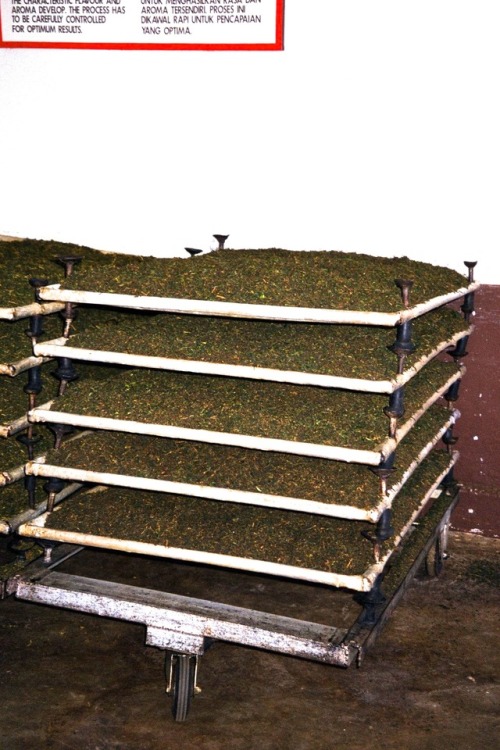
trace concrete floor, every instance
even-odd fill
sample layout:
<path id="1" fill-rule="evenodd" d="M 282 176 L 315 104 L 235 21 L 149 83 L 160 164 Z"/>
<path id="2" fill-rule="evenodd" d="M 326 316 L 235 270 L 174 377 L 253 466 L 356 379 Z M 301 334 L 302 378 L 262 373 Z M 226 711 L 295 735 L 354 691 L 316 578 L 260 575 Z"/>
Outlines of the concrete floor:
<path id="1" fill-rule="evenodd" d="M 200 694 L 195 697 L 186 723 L 174 723 L 164 688 L 164 653 L 144 645 L 144 627 L 22 602 L 11 597 L 0 604 L 1 665 L 2 677 L 0 688 L 1 750 L 24 750 L 31 747 L 55 750 L 161 750 L 172 748 L 206 750 L 393 750 L 498 750 L 500 746 L 500 640 L 499 617 L 500 591 L 499 540 L 455 532 L 450 537 L 450 557 L 440 578 L 416 578 L 361 666 L 342 669 L 236 645 L 216 644 L 201 658 Z M 342 626 L 350 624 L 352 601 L 320 587 L 180 565 L 161 560 L 87 550 L 65 564 L 65 571 L 238 604 Z"/>

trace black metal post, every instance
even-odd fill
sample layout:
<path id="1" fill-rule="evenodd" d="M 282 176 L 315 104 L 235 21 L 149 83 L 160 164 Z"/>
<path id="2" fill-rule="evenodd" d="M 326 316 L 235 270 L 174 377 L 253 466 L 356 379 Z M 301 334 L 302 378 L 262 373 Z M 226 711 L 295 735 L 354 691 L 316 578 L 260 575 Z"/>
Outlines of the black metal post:
<path id="1" fill-rule="evenodd" d="M 213 237 L 217 240 L 218 244 L 218 248 L 216 249 L 220 250 L 224 249 L 224 247 L 225 243 L 229 236 L 230 235 L 214 234 Z"/>
<path id="2" fill-rule="evenodd" d="M 448 354 L 458 363 L 459 360 L 467 356 L 467 347 L 469 336 L 467 335 L 459 339 L 454 349 L 448 351 Z"/>
<path id="3" fill-rule="evenodd" d="M 461 378 L 459 378 L 453 382 L 445 394 L 445 398 L 448 403 L 448 407 L 451 409 L 454 402 L 458 400 L 459 396 L 459 391 L 461 383 Z"/>
<path id="4" fill-rule="evenodd" d="M 51 477 L 44 483 L 43 487 L 44 491 L 48 494 L 47 507 L 47 512 L 51 512 L 53 511 L 56 495 L 64 489 L 65 481 L 59 478 Z"/>
<path id="5" fill-rule="evenodd" d="M 409 280 L 399 278 L 394 280 L 394 282 L 401 292 L 402 301 L 405 308 L 408 308 L 410 303 L 409 298 L 410 291 L 413 284 L 413 280 Z"/>
<path id="6" fill-rule="evenodd" d="M 54 448 L 58 450 L 61 446 L 64 436 L 73 433 L 75 428 L 71 425 L 61 424 L 47 424 L 47 427 L 53 432 L 55 437 Z"/>
<path id="7" fill-rule="evenodd" d="M 32 475 L 25 475 L 24 480 L 24 485 L 26 489 L 28 494 L 28 504 L 30 509 L 34 509 L 36 506 L 36 476 Z"/>
<path id="8" fill-rule="evenodd" d="M 76 319 L 77 315 L 76 304 L 66 301 L 64 311 L 60 313 L 64 323 L 63 335 L 65 338 L 69 338 L 72 323 Z"/>
<path id="9" fill-rule="evenodd" d="M 390 422 L 389 431 L 389 437 L 394 438 L 396 434 L 398 420 L 403 416 L 405 411 L 404 406 L 404 387 L 402 386 L 389 395 L 389 405 L 384 408 L 384 412 L 387 417 L 389 417 Z"/>
<path id="10" fill-rule="evenodd" d="M 362 605 L 363 610 L 358 620 L 359 625 L 368 627 L 374 625 L 377 619 L 377 609 L 386 602 L 386 597 L 382 591 L 381 586 L 384 575 L 378 575 L 371 590 L 367 592 L 363 592 L 354 596 L 355 601 Z"/>
<path id="11" fill-rule="evenodd" d="M 40 297 L 39 292 L 40 288 L 47 285 L 49 281 L 45 278 L 33 277 L 28 280 L 30 285 L 34 290 L 35 298 L 35 302 L 39 303 L 42 301 Z"/>
<path id="12" fill-rule="evenodd" d="M 442 440 L 446 446 L 448 454 L 452 452 L 452 447 L 458 442 L 458 437 L 453 435 L 453 425 L 447 429 L 443 435 Z"/>
<path id="13" fill-rule="evenodd" d="M 380 558 L 381 545 L 394 535 L 394 529 L 392 525 L 392 508 L 386 508 L 380 516 L 374 531 L 368 530 L 361 531 L 362 536 L 372 543 L 374 548 L 374 557 L 376 562 L 378 562 Z"/>
<path id="14" fill-rule="evenodd" d="M 58 368 L 52 373 L 60 382 L 58 394 L 60 396 L 64 395 L 65 390 L 68 383 L 78 379 L 79 376 L 74 367 L 72 360 L 66 357 L 58 358 Z"/>
<path id="15" fill-rule="evenodd" d="M 42 391 L 41 370 L 41 365 L 36 365 L 28 370 L 28 381 L 23 388 L 24 392 L 28 395 L 28 412 L 35 408 L 38 394 Z M 30 423 L 27 428 L 26 432 L 17 436 L 17 440 L 27 448 L 29 460 L 33 460 L 34 455 L 33 450 L 34 445 L 40 440 L 40 436 L 34 435 L 34 425 Z"/>
<path id="16" fill-rule="evenodd" d="M 43 316 L 38 314 L 30 316 L 29 321 L 30 327 L 26 330 L 26 334 L 32 341 L 32 345 L 37 342 L 35 341 L 44 334 L 43 325 Z"/>
<path id="17" fill-rule="evenodd" d="M 64 266 L 65 270 L 65 278 L 68 278 L 72 274 L 74 267 L 77 263 L 81 262 L 83 256 L 69 255 L 59 256 L 55 259 Z"/>
<path id="18" fill-rule="evenodd" d="M 372 472 L 379 477 L 381 494 L 384 498 L 387 491 L 387 480 L 394 469 L 394 463 L 396 452 L 394 451 L 376 467 L 371 467 Z"/>
<path id="19" fill-rule="evenodd" d="M 468 292 L 464 297 L 464 301 L 461 307 L 462 313 L 463 311 L 465 321 L 468 323 L 475 310 L 474 296 L 474 292 Z M 464 261 L 465 266 L 468 268 L 468 278 L 469 284 L 474 283 L 474 269 L 478 262 Z"/>

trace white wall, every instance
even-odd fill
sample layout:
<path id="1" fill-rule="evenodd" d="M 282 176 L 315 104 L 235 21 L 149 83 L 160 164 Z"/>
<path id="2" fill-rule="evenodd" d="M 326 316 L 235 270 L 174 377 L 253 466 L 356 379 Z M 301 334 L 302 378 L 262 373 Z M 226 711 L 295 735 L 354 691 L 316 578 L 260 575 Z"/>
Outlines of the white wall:
<path id="1" fill-rule="evenodd" d="M 496 0 L 285 0 L 285 52 L 200 52 L 1 49 L 0 59 L 0 234 L 72 241 L 108 250 L 164 255 L 180 254 L 187 244 L 209 249 L 213 233 L 230 234 L 229 246 L 341 249 L 388 255 L 406 255 L 463 270 L 463 260 L 479 260 L 477 278 L 485 283 L 500 284 L 500 107 L 498 103 L 500 60 L 500 3 Z"/>

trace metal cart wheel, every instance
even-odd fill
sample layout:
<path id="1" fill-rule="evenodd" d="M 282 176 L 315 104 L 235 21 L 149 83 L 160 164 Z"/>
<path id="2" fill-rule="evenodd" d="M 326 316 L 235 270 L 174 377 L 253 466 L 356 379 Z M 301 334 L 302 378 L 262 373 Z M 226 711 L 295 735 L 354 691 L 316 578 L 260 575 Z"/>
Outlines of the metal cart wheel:
<path id="1" fill-rule="evenodd" d="M 172 711 L 175 721 L 182 722 L 186 720 L 195 690 L 197 660 L 195 656 L 184 654 L 172 654 L 170 662 L 170 671 L 169 684 L 166 691 L 172 695 Z"/>
<path id="2" fill-rule="evenodd" d="M 444 562 L 448 557 L 447 552 L 448 534 L 449 524 L 445 522 L 439 531 L 435 541 L 428 553 L 425 562 L 425 571 L 428 576 L 435 577 L 439 576 L 443 570 Z"/>
<path id="3" fill-rule="evenodd" d="M 434 577 L 439 576 L 442 571 L 443 565 L 442 559 L 440 538 L 438 537 L 435 542 L 431 547 L 427 555 L 425 562 L 425 572 L 427 576 Z"/>

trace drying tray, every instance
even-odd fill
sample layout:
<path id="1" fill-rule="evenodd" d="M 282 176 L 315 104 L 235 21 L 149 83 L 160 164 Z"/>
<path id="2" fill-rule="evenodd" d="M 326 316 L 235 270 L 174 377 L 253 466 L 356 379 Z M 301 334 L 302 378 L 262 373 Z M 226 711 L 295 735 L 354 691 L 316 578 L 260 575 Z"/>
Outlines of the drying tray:
<path id="1" fill-rule="evenodd" d="M 311 386 L 292 386 L 279 383 L 137 369 L 118 373 L 108 381 L 79 381 L 61 398 L 29 412 L 30 422 L 51 422 L 85 428 L 95 428 L 268 450 L 376 465 L 393 452 L 396 446 L 432 404 L 436 403 L 463 374 L 464 368 L 453 363 L 434 360 L 405 387 L 405 414 L 393 439 L 388 437 L 389 421 L 383 410 L 389 401 L 385 395 L 327 389 Z"/>
<path id="2" fill-rule="evenodd" d="M 361 254 L 332 251 L 292 251 L 276 249 L 244 250 L 227 250 L 223 249 L 189 259 L 104 255 L 95 263 L 82 262 L 64 283 L 47 285 L 40 290 L 40 298 L 45 301 L 68 302 L 200 315 L 217 315 L 257 319 L 394 326 L 412 319 L 474 291 L 480 285 L 449 269 L 403 258 L 383 258 Z M 411 301 L 404 304 L 394 279 L 412 280 Z"/>
<path id="3" fill-rule="evenodd" d="M 406 383 L 432 359 L 442 352 L 455 346 L 459 340 L 470 335 L 473 329 L 459 313 L 449 308 L 441 308 L 415 320 L 412 339 L 417 350 L 404 357 L 402 373 L 397 374 L 397 357 L 389 348 L 395 341 L 394 331 L 383 327 L 346 325 L 340 326 L 168 314 L 140 315 L 117 311 L 108 314 L 106 324 L 91 325 L 87 319 L 96 316 L 91 305 L 78 310 L 79 315 L 73 328 L 77 332 L 70 337 L 35 343 L 34 350 L 35 355 L 49 357 L 66 357 L 77 360 L 209 374 L 385 393 L 391 393 Z"/>
<path id="4" fill-rule="evenodd" d="M 456 461 L 459 456 L 436 451 L 430 454 L 414 473 L 399 494 L 393 508 L 394 536 L 379 546 L 361 533 L 368 527 L 362 523 L 233 503 L 227 503 L 103 486 L 76 495 L 51 512 L 19 527 L 20 536 L 156 556 L 293 578 L 359 591 L 370 591 L 386 564 Z"/>
<path id="5" fill-rule="evenodd" d="M 45 456 L 26 465 L 26 474 L 31 475 L 192 496 L 228 502 L 235 502 L 376 523 L 385 509 L 390 508 L 402 487 L 459 416 L 457 411 L 450 412 L 434 406 L 428 411 L 400 444 L 394 468 L 383 486 L 375 473 L 363 465 L 329 460 L 191 441 L 173 440 L 151 436 L 113 432 L 89 431 L 65 440 L 59 449 L 50 449 Z"/>
<path id="6" fill-rule="evenodd" d="M 26 316 L 20 316 L 12 318 L 0 319 L 0 375 L 15 377 L 29 368 L 45 363 L 54 357 L 50 355 L 40 355 L 34 351 L 34 346 L 43 342 L 41 338 L 51 341 L 67 341 L 60 338 L 64 328 L 60 315 L 55 313 L 64 310 L 65 305 L 57 305 L 57 309 L 53 310 L 48 309 L 43 312 L 42 333 L 35 339 L 28 335 Z M 85 333 L 87 326 L 97 334 L 100 326 L 109 331 L 109 326 L 116 318 L 116 314 L 106 308 L 98 310 L 93 309 L 87 310 L 83 321 L 78 323 L 79 330 Z M 37 315 L 41 312 L 36 308 L 30 309 L 29 316 Z M 56 356 L 67 356 L 60 353 Z"/>

